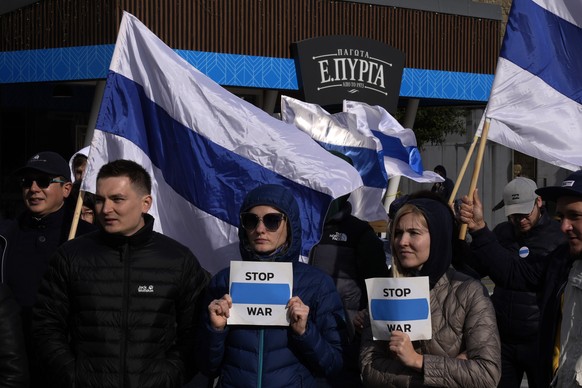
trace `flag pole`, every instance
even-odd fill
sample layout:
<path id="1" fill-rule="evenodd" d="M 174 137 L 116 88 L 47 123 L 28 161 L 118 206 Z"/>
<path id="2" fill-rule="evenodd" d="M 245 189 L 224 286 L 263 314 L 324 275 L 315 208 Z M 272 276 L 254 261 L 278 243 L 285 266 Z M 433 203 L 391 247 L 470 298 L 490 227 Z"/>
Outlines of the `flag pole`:
<path id="1" fill-rule="evenodd" d="M 400 174 L 392 177 L 388 180 L 388 184 L 386 193 L 384 199 L 384 207 L 387 213 L 388 213 L 390 205 L 396 198 L 398 194 L 399 190 L 399 185 L 401 178 Z M 383 234 L 380 237 L 386 237 L 388 230 L 388 223 L 384 222 L 378 225 L 373 225 L 375 232 Z"/>
<path id="2" fill-rule="evenodd" d="M 479 143 L 479 147 L 476 159 L 472 177 L 469 188 L 468 197 L 472 199 L 475 190 L 477 185 L 477 182 L 481 166 L 488 135 L 489 128 L 490 124 L 490 119 L 486 118 L 483 130 L 481 135 L 481 139 Z M 466 236 L 467 230 L 467 224 L 462 224 L 459 233 L 459 239 L 464 240 Z"/>
<path id="3" fill-rule="evenodd" d="M 457 178 L 452 192 L 448 201 L 449 205 L 452 205 L 453 203 L 468 165 L 473 153 L 479 137 L 475 135 L 472 143 L 469 149 L 463 164 Z"/>
<path id="4" fill-rule="evenodd" d="M 83 203 L 84 195 L 85 192 L 83 190 L 79 190 L 79 194 L 77 198 L 76 204 L 72 221 L 70 231 L 68 236 L 68 240 L 72 240 L 75 237 L 82 208 Z"/>
<path id="5" fill-rule="evenodd" d="M 398 192 L 401 176 L 397 175 L 390 178 L 388 181 L 387 191 L 385 195 L 384 202 L 384 207 L 386 210 L 386 212 L 388 212 L 390 204 L 396 199 Z"/>

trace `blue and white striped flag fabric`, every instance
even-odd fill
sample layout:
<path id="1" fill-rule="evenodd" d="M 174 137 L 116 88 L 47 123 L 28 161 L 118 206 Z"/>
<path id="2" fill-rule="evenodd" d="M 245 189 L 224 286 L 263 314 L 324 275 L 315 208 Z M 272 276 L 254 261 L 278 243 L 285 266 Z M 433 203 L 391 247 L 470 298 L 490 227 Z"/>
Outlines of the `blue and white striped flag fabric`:
<path id="1" fill-rule="evenodd" d="M 266 183 L 278 183 L 291 189 L 300 206 L 302 227 L 302 254 L 307 256 L 309 250 L 319 239 L 326 211 L 332 199 L 353 191 L 363 184 L 355 169 L 323 149 L 307 135 L 228 92 L 190 65 L 167 46 L 132 15 L 124 13 L 117 40 L 89 155 L 89 162 L 83 189 L 95 193 L 95 179 L 100 167 L 109 161 L 124 158 L 139 162 L 152 175 L 154 204 L 150 212 L 156 219 L 155 229 L 179 241 L 190 248 L 206 269 L 213 273 L 227 266 L 231 260 L 240 258 L 237 233 L 239 208 L 246 193 L 257 186 Z"/>
<path id="2" fill-rule="evenodd" d="M 287 96 L 281 96 L 281 108 L 282 120 L 295 126 L 308 134 L 324 148 L 329 151 L 336 151 L 349 157 L 361 176 L 364 186 L 353 192 L 350 196 L 349 200 L 352 205 L 352 215 L 369 222 L 376 221 L 387 221 L 387 213 L 383 205 L 383 198 L 387 185 L 387 177 L 381 152 L 381 146 L 374 136 L 367 136 L 359 132 L 356 127 L 356 119 L 354 115 L 342 112 L 334 114 L 330 114 L 318 105 L 304 102 Z"/>
<path id="3" fill-rule="evenodd" d="M 513 0 L 491 93 L 485 115 L 490 121 L 488 139 L 552 164 L 573 170 L 579 169 L 582 165 L 582 153 L 580 149 L 582 138 L 582 3 L 578 0 Z"/>
<path id="4" fill-rule="evenodd" d="M 357 120 L 357 129 L 366 136 L 374 136 L 381 143 L 385 169 L 389 178 L 396 176 L 403 176 L 420 183 L 441 182 L 445 180 L 439 175 L 431 171 L 424 170 L 420 153 L 418 149 L 415 134 L 411 129 L 405 128 L 381 106 L 373 106 L 360 102 L 344 100 L 343 111 L 355 115 Z"/>

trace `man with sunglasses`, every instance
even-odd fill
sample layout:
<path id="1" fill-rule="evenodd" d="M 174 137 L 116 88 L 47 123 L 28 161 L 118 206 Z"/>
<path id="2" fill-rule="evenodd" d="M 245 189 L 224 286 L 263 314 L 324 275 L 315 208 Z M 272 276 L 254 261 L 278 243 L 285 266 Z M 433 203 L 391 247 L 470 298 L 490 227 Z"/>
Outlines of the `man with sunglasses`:
<path id="1" fill-rule="evenodd" d="M 31 320 L 31 310 L 36 301 L 37 292 L 42 278 L 48 267 L 49 259 L 59 245 L 67 240 L 73 215 L 64 205 L 65 199 L 69 196 L 72 185 L 70 181 L 71 173 L 67 162 L 58 153 L 46 151 L 33 155 L 26 164 L 14 173 L 21 186 L 25 210 L 17 219 L 0 225 L 0 253 L 2 260 L 0 268 L 2 282 L 9 286 L 17 302 L 21 306 L 25 337 L 30 361 L 33 387 L 37 384 L 34 362 L 31 357 L 34 353 L 32 349 L 30 328 Z M 77 235 L 91 231 L 95 227 L 80 220 Z"/>

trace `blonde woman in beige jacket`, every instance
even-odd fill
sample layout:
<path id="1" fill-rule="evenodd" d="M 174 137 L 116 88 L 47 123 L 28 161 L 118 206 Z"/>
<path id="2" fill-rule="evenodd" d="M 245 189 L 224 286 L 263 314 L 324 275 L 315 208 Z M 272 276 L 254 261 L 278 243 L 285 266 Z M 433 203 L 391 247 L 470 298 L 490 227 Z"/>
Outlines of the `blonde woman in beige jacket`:
<path id="1" fill-rule="evenodd" d="M 393 331 L 389 341 L 373 341 L 370 328 L 364 329 L 360 358 L 362 377 L 365 386 L 374 387 L 496 387 L 501 374 L 500 343 L 495 316 L 495 312 L 486 290 L 480 282 L 456 271 L 451 267 L 455 226 L 452 212 L 446 203 L 435 198 L 422 198 L 410 199 L 397 213 L 391 227 L 391 243 L 393 255 L 392 276 L 428 276 L 430 287 L 430 304 L 432 323 L 432 339 L 412 342 L 407 334 L 399 331 Z"/>

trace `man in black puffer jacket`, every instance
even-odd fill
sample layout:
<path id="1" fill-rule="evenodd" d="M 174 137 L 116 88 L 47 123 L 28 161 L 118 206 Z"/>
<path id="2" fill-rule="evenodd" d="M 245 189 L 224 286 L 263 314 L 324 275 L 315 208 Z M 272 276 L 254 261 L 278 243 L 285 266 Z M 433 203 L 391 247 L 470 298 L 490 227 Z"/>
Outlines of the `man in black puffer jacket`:
<path id="1" fill-rule="evenodd" d="M 198 300 L 209 279 L 208 273 L 202 268 L 190 250 L 172 239 L 153 231 L 154 218 L 146 214 L 152 204 L 150 176 L 139 164 L 125 160 L 119 160 L 103 165 L 97 177 L 96 211 L 101 230 L 66 243 L 58 249 L 43 280 L 34 312 L 33 330 L 40 358 L 50 383 L 56 387 L 180 387 L 191 378 L 196 369 L 192 359 L 194 348 L 194 331 L 199 305 Z"/>
<path id="2" fill-rule="evenodd" d="M 0 283 L 0 386 L 7 388 L 23 388 L 29 386 L 29 378 L 28 365 L 19 307 L 17 303 L 14 299 L 8 286 Z"/>

